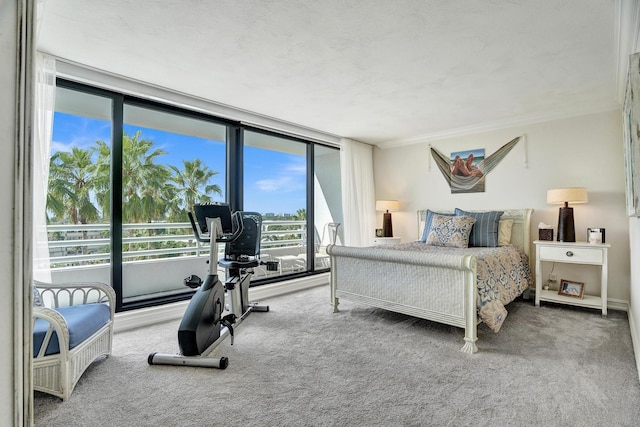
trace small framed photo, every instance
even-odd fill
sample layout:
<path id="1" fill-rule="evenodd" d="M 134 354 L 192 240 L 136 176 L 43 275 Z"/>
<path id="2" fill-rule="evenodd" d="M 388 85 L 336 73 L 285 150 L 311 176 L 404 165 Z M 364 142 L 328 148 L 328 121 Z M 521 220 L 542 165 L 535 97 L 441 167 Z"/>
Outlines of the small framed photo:
<path id="1" fill-rule="evenodd" d="M 375 233 L 376 237 L 383 237 L 383 229 L 375 229 Z"/>
<path id="2" fill-rule="evenodd" d="M 561 295 L 578 298 L 583 298 L 584 290 L 584 286 L 585 286 L 584 282 L 576 282 L 564 279 L 561 279 L 560 286 L 558 294 Z"/>
<path id="3" fill-rule="evenodd" d="M 606 243 L 605 238 L 605 229 L 603 228 L 587 228 L 587 238 L 589 243 L 594 244 L 601 244 Z"/>

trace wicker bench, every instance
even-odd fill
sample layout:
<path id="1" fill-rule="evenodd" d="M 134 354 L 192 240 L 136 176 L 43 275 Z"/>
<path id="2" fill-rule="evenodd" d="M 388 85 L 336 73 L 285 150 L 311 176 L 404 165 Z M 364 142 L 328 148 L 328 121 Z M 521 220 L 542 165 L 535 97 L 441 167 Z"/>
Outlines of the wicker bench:
<path id="1" fill-rule="evenodd" d="M 33 389 L 57 396 L 65 400 L 70 396 L 78 380 L 89 365 L 99 357 L 110 355 L 112 346 L 113 324 L 115 305 L 115 293 L 110 286 L 100 283 L 85 283 L 51 284 L 36 282 L 34 287 L 33 328 Z"/>

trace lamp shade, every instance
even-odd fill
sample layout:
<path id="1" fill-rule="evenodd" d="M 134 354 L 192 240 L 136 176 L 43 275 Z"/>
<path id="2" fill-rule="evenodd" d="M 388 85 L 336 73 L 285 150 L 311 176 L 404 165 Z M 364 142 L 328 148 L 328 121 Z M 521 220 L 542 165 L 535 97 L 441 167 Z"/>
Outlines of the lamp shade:
<path id="1" fill-rule="evenodd" d="M 571 203 L 569 204 L 588 203 L 588 197 L 587 190 L 582 187 L 572 187 L 568 188 L 552 189 L 547 191 L 547 204 L 560 204 Z"/>
<path id="2" fill-rule="evenodd" d="M 385 212 L 389 211 L 390 212 L 399 210 L 399 202 L 396 200 L 380 200 L 376 201 L 376 211 L 380 211 Z"/>

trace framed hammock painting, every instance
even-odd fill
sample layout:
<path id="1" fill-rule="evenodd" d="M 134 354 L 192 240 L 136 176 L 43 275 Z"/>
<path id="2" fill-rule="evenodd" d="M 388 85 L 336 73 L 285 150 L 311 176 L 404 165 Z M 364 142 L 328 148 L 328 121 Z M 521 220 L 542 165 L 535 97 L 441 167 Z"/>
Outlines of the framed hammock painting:
<path id="1" fill-rule="evenodd" d="M 452 194 L 456 193 L 485 192 L 485 177 L 506 155 L 518 142 L 522 136 L 518 136 L 501 147 L 495 152 L 485 157 L 485 150 L 481 149 L 462 151 L 451 153 L 450 157 L 445 156 L 433 147 L 430 148 L 431 154 L 435 163 L 450 187 Z"/>
<path id="2" fill-rule="evenodd" d="M 450 156 L 451 168 L 451 174 L 460 177 L 470 177 L 469 181 L 473 185 L 451 185 L 451 194 L 460 193 L 485 192 L 485 181 L 484 174 L 479 167 L 484 159 L 485 153 L 485 149 L 475 149 L 472 150 L 452 152 Z"/>
<path id="3" fill-rule="evenodd" d="M 623 132 L 624 134 L 626 194 L 627 210 L 628 216 L 640 216 L 640 52 L 630 56 L 629 71 L 623 112 L 624 126 Z"/>

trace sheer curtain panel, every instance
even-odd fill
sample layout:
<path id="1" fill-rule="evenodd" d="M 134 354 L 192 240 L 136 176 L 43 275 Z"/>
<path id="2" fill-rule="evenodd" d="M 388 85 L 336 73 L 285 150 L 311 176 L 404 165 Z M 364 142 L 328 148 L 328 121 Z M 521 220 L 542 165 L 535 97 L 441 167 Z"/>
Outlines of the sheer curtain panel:
<path id="1" fill-rule="evenodd" d="M 375 194 L 373 168 L 373 146 L 348 139 L 342 139 L 340 144 L 342 187 L 342 198 L 344 222 L 344 235 L 345 245 L 354 246 L 370 246 L 373 242 L 373 238 L 375 234 Z"/>
<path id="2" fill-rule="evenodd" d="M 34 179 L 33 194 L 33 271 L 34 279 L 43 282 L 51 282 L 51 277 L 46 214 L 46 204 L 48 188 L 50 153 L 55 102 L 56 78 L 55 59 L 40 53 L 36 54 L 33 133 L 34 133 L 33 168 Z"/>

